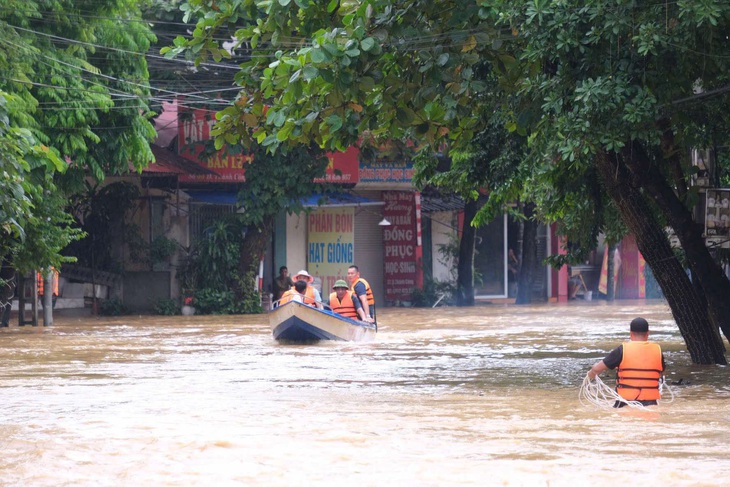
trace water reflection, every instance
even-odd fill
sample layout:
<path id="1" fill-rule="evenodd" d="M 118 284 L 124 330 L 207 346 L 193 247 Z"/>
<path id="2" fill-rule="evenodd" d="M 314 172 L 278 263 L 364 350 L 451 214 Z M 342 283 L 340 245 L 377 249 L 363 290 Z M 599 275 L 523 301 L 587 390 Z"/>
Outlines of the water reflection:
<path id="1" fill-rule="evenodd" d="M 87 319 L 59 318 L 53 328 L 9 328 L 0 332 L 0 448 L 0 477 L 3 485 L 171 485 L 293 484 L 554 485 L 663 482 L 668 485 L 722 485 L 730 470 L 724 451 L 730 437 L 730 409 L 726 367 L 694 367 L 666 306 L 660 303 L 590 303 L 526 307 L 491 305 L 468 309 L 383 309 L 378 340 L 365 344 L 327 342 L 304 346 L 276 344 L 263 316 Z M 646 316 L 667 357 L 669 381 L 683 383 L 674 389 L 678 399 L 649 411 L 597 411 L 579 404 L 577 390 L 588 367 L 628 336 L 628 322 L 637 315 Z"/>

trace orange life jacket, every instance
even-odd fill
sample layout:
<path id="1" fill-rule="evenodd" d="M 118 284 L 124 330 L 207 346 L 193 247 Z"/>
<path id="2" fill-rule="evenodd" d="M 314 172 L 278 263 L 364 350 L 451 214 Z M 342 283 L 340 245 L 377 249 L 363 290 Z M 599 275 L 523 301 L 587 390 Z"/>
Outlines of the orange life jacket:
<path id="1" fill-rule="evenodd" d="M 662 373 L 662 356 L 661 349 L 658 344 L 646 341 L 632 341 L 623 343 L 623 358 L 617 369 L 617 392 L 623 399 L 640 401 L 660 399 L 659 383 Z"/>
<path id="2" fill-rule="evenodd" d="M 330 294 L 329 300 L 330 306 L 334 312 L 352 319 L 359 319 L 355 305 L 353 301 L 352 293 L 346 292 L 341 302 L 337 297 L 336 291 Z"/>
<path id="3" fill-rule="evenodd" d="M 58 297 L 59 293 L 59 274 L 57 270 L 53 267 L 51 268 L 52 276 L 52 286 L 53 290 L 52 294 Z M 37 279 L 38 295 L 43 297 L 44 293 L 44 287 L 45 283 L 43 275 L 41 272 L 37 272 Z"/>
<path id="4" fill-rule="evenodd" d="M 369 284 L 366 280 L 362 278 L 358 278 L 351 286 L 351 292 L 355 293 L 355 286 L 358 282 L 362 282 L 366 288 L 366 294 L 368 305 L 372 307 L 375 303 L 373 293 Z"/>
<path id="5" fill-rule="evenodd" d="M 285 304 L 293 300 L 294 296 L 298 295 L 302 297 L 302 302 L 311 306 L 316 307 L 316 300 L 314 290 L 311 286 L 307 286 L 306 290 L 304 295 L 302 295 L 293 287 L 289 290 L 285 292 L 282 296 L 279 301 L 279 305 Z"/>

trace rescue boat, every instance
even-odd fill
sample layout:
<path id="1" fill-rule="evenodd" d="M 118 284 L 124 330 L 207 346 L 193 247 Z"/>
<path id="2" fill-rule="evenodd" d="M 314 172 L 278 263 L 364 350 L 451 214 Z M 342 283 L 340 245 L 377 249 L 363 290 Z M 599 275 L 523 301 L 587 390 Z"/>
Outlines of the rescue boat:
<path id="1" fill-rule="evenodd" d="M 274 339 L 281 342 L 294 343 L 309 343 L 324 340 L 331 340 L 361 342 L 373 341 L 377 332 L 376 324 L 359 321 L 335 313 L 328 309 L 319 309 L 293 300 L 281 306 L 275 307 L 269 314 L 269 320 Z"/>

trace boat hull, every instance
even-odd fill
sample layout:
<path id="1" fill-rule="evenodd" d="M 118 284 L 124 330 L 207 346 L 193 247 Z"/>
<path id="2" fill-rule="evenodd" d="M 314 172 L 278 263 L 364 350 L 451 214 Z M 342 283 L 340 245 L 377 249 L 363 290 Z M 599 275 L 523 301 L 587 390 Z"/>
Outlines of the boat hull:
<path id="1" fill-rule="evenodd" d="M 321 310 L 296 302 L 290 302 L 282 306 L 276 308 L 268 314 L 274 338 L 278 341 L 298 343 L 316 342 L 322 340 L 355 341 L 368 341 L 373 340 L 376 334 L 376 325 L 350 319 L 327 310 Z"/>

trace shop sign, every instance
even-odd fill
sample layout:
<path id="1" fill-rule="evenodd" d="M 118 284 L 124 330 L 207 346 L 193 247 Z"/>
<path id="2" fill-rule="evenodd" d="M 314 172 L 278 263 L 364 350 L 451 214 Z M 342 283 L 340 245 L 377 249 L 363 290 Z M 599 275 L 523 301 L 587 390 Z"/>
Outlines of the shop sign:
<path id="1" fill-rule="evenodd" d="M 359 151 L 356 147 L 351 147 L 344 152 L 326 153 L 329 161 L 324 178 L 315 178 L 314 181 L 318 183 L 353 184 L 358 183 Z"/>
<path id="2" fill-rule="evenodd" d="M 308 243 L 307 252 L 308 272 L 320 280 L 323 300 L 332 292 L 332 287 L 337 279 L 346 279 L 348 267 L 354 263 L 354 207 L 321 208 L 308 214 Z"/>
<path id="3" fill-rule="evenodd" d="M 359 168 L 359 183 L 404 183 L 411 184 L 415 170 L 412 161 L 375 161 L 371 162 L 365 161 L 360 161 Z"/>
<path id="4" fill-rule="evenodd" d="M 217 182 L 240 183 L 245 181 L 245 167 L 253 160 L 253 156 L 240 149 L 226 146 L 209 154 L 205 151 L 212 145 L 210 131 L 216 121 L 212 110 L 199 109 L 184 111 L 181 108 L 178 123 L 179 154 L 183 157 L 209 170 L 213 174 L 194 174 L 180 175 L 180 182 Z"/>
<path id="5" fill-rule="evenodd" d="M 392 224 L 384 227 L 383 233 L 384 249 L 385 281 L 385 301 L 410 301 L 413 288 L 418 287 L 418 276 L 419 268 L 418 264 L 419 252 L 417 234 L 417 220 L 415 196 L 415 192 L 385 191 L 383 195 L 384 206 L 383 216 Z"/>

